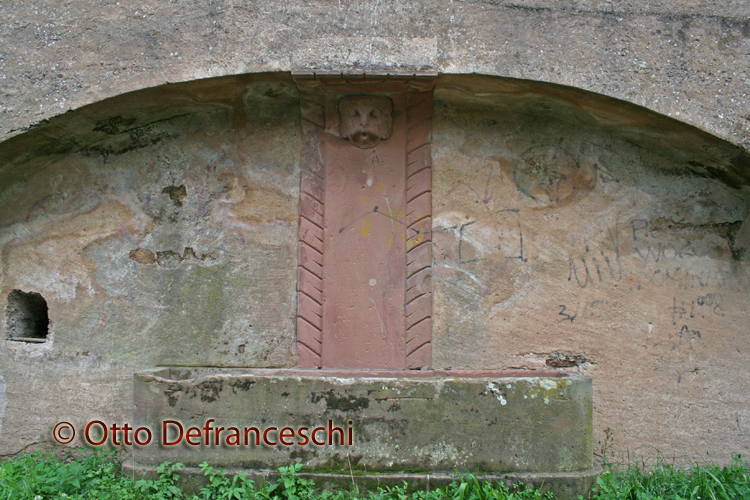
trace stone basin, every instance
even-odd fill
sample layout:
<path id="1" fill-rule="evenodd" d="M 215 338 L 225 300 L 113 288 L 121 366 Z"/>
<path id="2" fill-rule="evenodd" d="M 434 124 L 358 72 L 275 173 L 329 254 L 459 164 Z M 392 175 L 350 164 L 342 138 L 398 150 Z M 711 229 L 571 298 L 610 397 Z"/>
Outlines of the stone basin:
<path id="1" fill-rule="evenodd" d="M 146 446 L 134 446 L 134 465 L 154 466 L 166 461 L 195 466 L 205 461 L 217 467 L 248 469 L 271 469 L 301 461 L 306 471 L 324 473 L 346 471 L 352 474 L 375 473 L 437 473 L 469 471 L 480 474 L 526 473 L 563 474 L 592 470 L 592 378 L 563 372 L 423 370 L 414 371 L 360 370 L 180 368 L 171 367 L 135 374 L 134 427 L 149 427 L 154 439 Z"/>

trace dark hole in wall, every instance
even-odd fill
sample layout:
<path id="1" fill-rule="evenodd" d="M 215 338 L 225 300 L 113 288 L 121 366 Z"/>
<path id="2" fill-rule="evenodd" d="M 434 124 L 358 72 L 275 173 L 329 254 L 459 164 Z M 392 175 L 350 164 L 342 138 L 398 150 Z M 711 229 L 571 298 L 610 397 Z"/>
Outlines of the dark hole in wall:
<path id="1" fill-rule="evenodd" d="M 8 295 L 7 299 L 6 320 L 8 340 L 31 342 L 45 342 L 47 338 L 49 325 L 48 306 L 41 294 L 33 292 L 24 292 L 20 290 L 13 290 Z"/>

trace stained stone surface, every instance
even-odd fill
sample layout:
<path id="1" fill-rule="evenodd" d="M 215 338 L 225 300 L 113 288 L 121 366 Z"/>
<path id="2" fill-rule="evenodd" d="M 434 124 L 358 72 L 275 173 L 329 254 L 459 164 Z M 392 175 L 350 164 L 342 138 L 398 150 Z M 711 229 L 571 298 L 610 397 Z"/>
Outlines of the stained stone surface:
<path id="1" fill-rule="evenodd" d="M 406 240 L 403 228 L 406 217 L 406 150 L 405 95 L 391 96 L 400 116 L 393 124 L 393 132 L 387 140 L 378 142 L 377 147 L 362 149 L 360 145 L 326 134 L 321 139 L 321 150 L 326 158 L 322 293 L 322 366 L 329 368 L 406 368 L 405 322 Z M 357 132 L 348 129 L 349 123 L 342 111 L 342 134 Z"/>
<path id="2" fill-rule="evenodd" d="M 3 418 L 2 449 L 12 453 L 37 440 L 58 419 L 79 425 L 98 415 L 118 422 L 132 419 L 132 368 L 173 365 L 292 366 L 295 362 L 293 314 L 296 279 L 298 172 L 296 153 L 299 123 L 296 91 L 289 77 L 280 81 L 266 78 L 221 81 L 170 96 L 130 96 L 71 117 L 73 133 L 63 138 L 36 141 L 22 154 L 33 157 L 20 168 L 3 166 L 0 205 L 7 208 L 0 213 L 3 305 L 12 290 L 41 293 L 49 307 L 49 342 L 43 346 L 3 341 L 2 367 L 8 404 Z M 34 155 L 34 148 L 69 148 L 65 154 Z"/>
<path id="3" fill-rule="evenodd" d="M 503 91 L 488 80 L 477 79 L 471 92 L 459 78 L 447 77 L 436 87 L 433 128 L 433 367 L 437 369 L 482 367 L 499 369 L 565 366 L 593 376 L 597 441 L 608 426 L 615 431 L 615 449 L 651 455 L 656 450 L 677 450 L 699 460 L 698 450 L 714 449 L 712 443 L 725 441 L 727 450 L 748 451 L 750 443 L 745 424 L 750 416 L 745 402 L 748 374 L 744 360 L 750 346 L 747 323 L 748 274 L 746 181 L 747 167 L 729 169 L 738 177 L 707 178 L 719 163 L 744 161 L 710 145 L 711 139 L 694 131 L 673 129 L 659 116 L 633 114 L 615 122 L 606 103 L 592 99 L 574 106 L 555 95 L 505 82 Z"/>
<path id="4" fill-rule="evenodd" d="M 382 140 L 388 139 L 392 133 L 392 121 L 393 103 L 391 99 L 386 96 L 373 96 L 369 95 L 359 96 L 346 96 L 340 99 L 338 105 L 340 116 L 340 135 L 348 139 L 359 148 L 369 149 L 374 147 Z"/>
<path id="5" fill-rule="evenodd" d="M 326 0 L 293 0 L 239 3 L 220 0 L 185 3 L 143 0 L 136 3 L 40 0 L 33 2 L 4 2 L 0 15 L 0 140 L 21 133 L 30 125 L 108 97 L 161 84 L 244 73 L 320 69 L 352 71 L 433 69 L 443 73 L 477 73 L 542 81 L 576 87 L 629 101 L 694 125 L 746 148 L 750 147 L 750 113 L 748 59 L 750 51 L 750 4 L 741 0 L 662 0 L 645 2 L 637 0 L 498 0 L 476 1 L 434 0 L 400 0 L 384 4 L 365 0 L 332 3 Z"/>
<path id="6" fill-rule="evenodd" d="M 614 452 L 648 454 L 664 449 L 686 459 L 710 457 L 723 464 L 736 452 L 750 453 L 749 368 L 750 336 L 747 327 L 750 157 L 739 147 L 668 117 L 611 98 L 568 87 L 478 75 L 440 75 L 436 81 L 432 111 L 432 278 L 432 369 L 559 369 L 593 378 L 593 450 L 598 450 L 608 427 L 614 431 Z M 49 309 L 48 341 L 39 344 L 4 340 L 0 346 L 0 454 L 13 454 L 51 439 L 50 428 L 58 421 L 69 421 L 79 430 L 94 418 L 120 424 L 133 420 L 133 372 L 158 366 L 287 367 L 295 366 L 301 163 L 321 160 L 303 147 L 299 92 L 289 73 L 234 76 L 168 85 L 120 96 L 66 114 L 0 143 L 0 300 L 5 310 L 13 290 L 42 295 Z M 8 337 L 7 311 L 3 311 L 0 335 Z"/>
<path id="7" fill-rule="evenodd" d="M 166 460 L 194 466 L 205 460 L 223 467 L 274 468 L 300 458 L 308 472 L 340 472 L 348 469 L 373 472 L 431 472 L 463 470 L 491 473 L 520 471 L 553 473 L 586 471 L 592 468 L 591 415 L 592 379 L 578 375 L 521 377 L 501 373 L 452 376 L 443 373 L 415 372 L 420 375 L 403 379 L 396 370 L 384 375 L 353 371 L 335 376 L 318 371 L 211 371 L 199 370 L 174 370 L 164 376 L 147 373 L 136 373 L 134 427 L 150 427 L 155 440 L 152 446 L 136 447 L 134 458 L 137 464 L 157 465 Z M 203 429 L 201 438 L 185 439 L 190 428 Z"/>

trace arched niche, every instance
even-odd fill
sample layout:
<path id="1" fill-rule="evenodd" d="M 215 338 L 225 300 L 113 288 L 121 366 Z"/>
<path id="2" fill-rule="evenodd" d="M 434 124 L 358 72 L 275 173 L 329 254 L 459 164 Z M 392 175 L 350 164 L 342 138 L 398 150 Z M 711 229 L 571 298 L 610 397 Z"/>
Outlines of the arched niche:
<path id="1" fill-rule="evenodd" d="M 745 353 L 749 342 L 743 319 L 747 290 L 747 199 L 750 161 L 747 152 L 695 128 L 631 104 L 570 87 L 480 75 L 438 75 L 434 82 L 431 113 L 431 276 L 431 367 L 438 369 L 564 369 L 597 375 L 598 418 L 613 425 L 626 422 L 616 410 L 637 400 L 665 422 L 670 411 L 657 403 L 666 391 L 683 403 L 695 402 L 698 393 L 720 399 L 727 392 L 709 381 L 720 380 L 735 393 L 748 393 Z M 45 355 L 72 360 L 82 353 L 135 369 L 163 366 L 291 367 L 297 364 L 300 193 L 303 165 L 321 161 L 320 150 L 305 147 L 304 127 L 310 111 L 290 73 L 268 73 L 218 78 L 156 87 L 108 99 L 41 123 L 0 145 L 0 244 L 2 248 L 2 300 L 15 289 L 44 295 L 55 330 L 54 340 L 38 347 Z M 629 444 L 656 442 L 669 449 L 678 443 L 658 426 L 650 424 L 641 410 L 627 423 Z M 729 403 L 717 414 L 695 405 L 682 417 L 686 424 L 708 416 L 727 422 L 744 411 Z M 8 371 L 23 358 L 5 357 L 3 371 L 11 395 L 23 377 Z M 716 443 L 729 443 L 736 437 L 726 429 Z M 6 353 L 22 348 L 7 342 Z"/>

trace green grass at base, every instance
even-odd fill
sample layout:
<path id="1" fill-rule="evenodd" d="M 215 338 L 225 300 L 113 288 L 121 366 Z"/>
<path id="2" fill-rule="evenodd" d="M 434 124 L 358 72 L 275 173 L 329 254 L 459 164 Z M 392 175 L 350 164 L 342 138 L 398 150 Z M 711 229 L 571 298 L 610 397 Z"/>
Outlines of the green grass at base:
<path id="1" fill-rule="evenodd" d="M 430 490 L 408 493 L 405 486 L 386 488 L 365 495 L 354 489 L 346 491 L 321 491 L 310 481 L 297 475 L 300 464 L 279 469 L 280 477 L 278 482 L 253 481 L 241 474 L 229 478 L 225 472 L 203 464 L 201 468 L 210 481 L 197 497 L 185 495 L 177 486 L 181 465 L 165 463 L 159 466 L 159 478 L 137 480 L 123 476 L 117 456 L 109 451 L 89 451 L 64 460 L 57 459 L 52 452 L 19 455 L 0 464 L 0 500 L 94 499 L 105 500 L 178 499 L 331 500 L 554 500 L 554 495 L 521 486 L 511 489 L 502 484 L 493 484 L 478 481 L 473 475 L 467 474 L 451 485 Z M 592 498 L 598 500 L 750 500 L 750 465 L 737 455 L 729 466 L 721 467 L 711 462 L 684 469 L 664 464 L 648 467 L 644 464 L 631 464 L 619 470 L 607 464 Z"/>
<path id="2" fill-rule="evenodd" d="M 750 467 L 740 456 L 736 456 L 728 467 L 721 467 L 711 462 L 704 464 L 696 464 L 689 468 L 682 468 L 662 463 L 650 467 L 643 464 L 631 464 L 621 470 L 614 467 L 606 467 L 602 475 L 598 478 L 597 492 L 594 499 L 602 500 L 750 500 Z"/>

